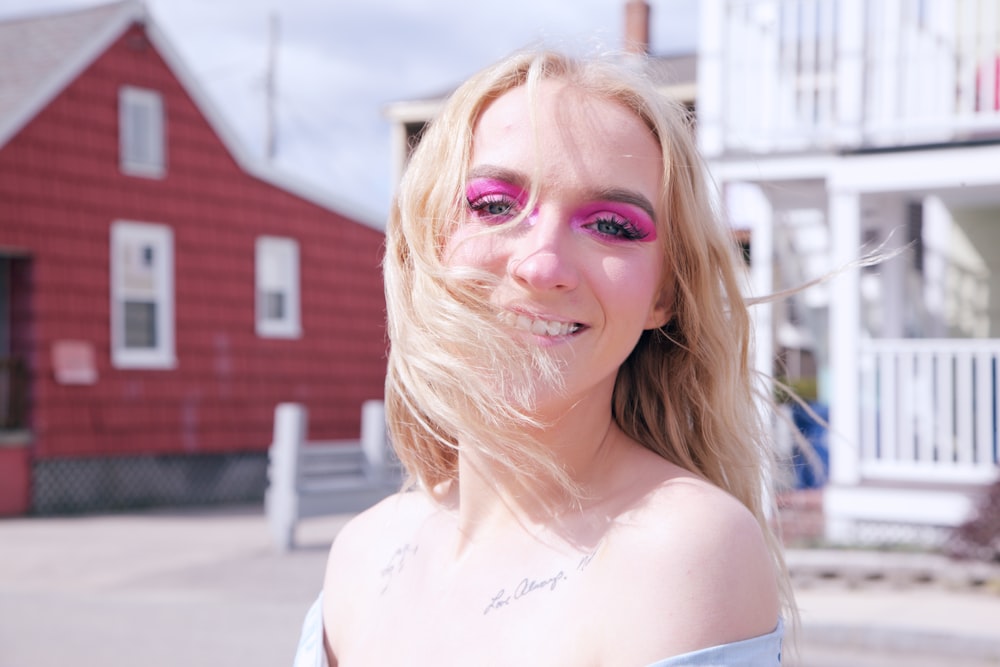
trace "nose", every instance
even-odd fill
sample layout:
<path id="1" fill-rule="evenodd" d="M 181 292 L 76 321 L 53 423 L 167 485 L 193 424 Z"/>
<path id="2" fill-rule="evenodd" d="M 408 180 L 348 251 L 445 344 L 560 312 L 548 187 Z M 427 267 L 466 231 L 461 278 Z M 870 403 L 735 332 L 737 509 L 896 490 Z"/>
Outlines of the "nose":
<path id="1" fill-rule="evenodd" d="M 508 274 L 520 285 L 537 290 L 570 290 L 577 286 L 579 278 L 575 258 L 572 252 L 572 241 L 568 223 L 556 212 L 547 213 L 536 211 L 527 221 L 520 234 L 511 241 L 512 247 L 508 263 Z"/>

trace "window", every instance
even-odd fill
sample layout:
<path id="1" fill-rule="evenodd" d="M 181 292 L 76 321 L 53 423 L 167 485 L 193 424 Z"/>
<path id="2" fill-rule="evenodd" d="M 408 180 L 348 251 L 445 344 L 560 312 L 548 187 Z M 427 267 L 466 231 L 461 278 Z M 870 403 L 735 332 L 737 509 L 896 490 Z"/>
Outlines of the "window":
<path id="1" fill-rule="evenodd" d="M 111 324 L 112 364 L 119 368 L 152 368 L 167 369 L 176 367 L 174 343 L 173 252 L 172 229 L 163 225 L 120 221 L 113 223 L 111 230 Z"/>
<path id="2" fill-rule="evenodd" d="M 166 152 L 164 110 L 162 96 L 156 91 L 125 86 L 120 89 L 119 98 L 120 169 L 126 174 L 156 178 L 164 177 L 166 170 Z"/>
<path id="3" fill-rule="evenodd" d="M 258 336 L 296 338 L 301 335 L 299 300 L 299 246 L 294 239 L 264 236 L 257 239 L 255 256 L 256 276 L 256 328 Z"/>

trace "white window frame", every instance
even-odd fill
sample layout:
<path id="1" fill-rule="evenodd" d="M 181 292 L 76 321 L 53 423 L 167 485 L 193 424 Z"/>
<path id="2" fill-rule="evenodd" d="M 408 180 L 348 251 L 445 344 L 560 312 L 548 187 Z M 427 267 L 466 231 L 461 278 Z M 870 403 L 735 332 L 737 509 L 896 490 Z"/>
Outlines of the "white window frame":
<path id="1" fill-rule="evenodd" d="M 166 126 L 163 99 L 158 91 L 130 86 L 122 86 L 119 91 L 119 142 L 120 168 L 122 172 L 131 175 L 153 178 L 163 178 L 166 173 Z"/>
<path id="2" fill-rule="evenodd" d="M 129 221 L 112 222 L 110 238 L 111 354 L 113 367 L 124 369 L 174 369 L 177 364 L 175 349 L 173 232 L 167 225 Z M 126 345 L 125 320 L 125 300 L 131 297 L 152 300 L 154 307 L 154 345 L 147 347 L 130 347 Z M 153 265 L 148 270 L 137 266 L 136 251 L 145 247 L 152 248 Z"/>
<path id="3" fill-rule="evenodd" d="M 285 237 L 261 236 L 256 239 L 255 248 L 255 310 L 256 332 L 258 336 L 269 338 L 300 338 L 302 333 L 300 314 L 300 282 L 299 243 L 294 239 Z M 283 312 L 277 317 L 269 315 L 265 291 L 278 293 L 282 298 Z"/>

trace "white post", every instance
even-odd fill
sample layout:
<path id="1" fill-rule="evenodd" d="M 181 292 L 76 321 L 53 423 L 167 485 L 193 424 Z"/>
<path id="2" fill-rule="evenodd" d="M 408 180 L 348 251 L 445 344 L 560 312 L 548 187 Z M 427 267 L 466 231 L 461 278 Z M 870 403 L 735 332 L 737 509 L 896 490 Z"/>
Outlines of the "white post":
<path id="1" fill-rule="evenodd" d="M 923 240 L 925 248 L 923 273 L 921 277 L 922 287 L 922 298 L 925 309 L 923 326 L 924 338 L 948 337 L 949 324 L 948 317 L 949 256 L 954 223 L 952 215 L 940 198 L 936 196 L 928 196 L 923 201 Z"/>
<path id="2" fill-rule="evenodd" d="M 769 201 L 758 189 L 759 207 L 758 214 L 754 216 L 751 241 L 751 266 L 755 295 L 761 297 L 769 295 L 775 291 L 774 268 L 774 213 Z M 774 374 L 774 349 L 773 305 L 769 302 L 757 304 L 754 308 L 755 343 L 756 347 L 756 367 L 766 378 Z"/>
<path id="3" fill-rule="evenodd" d="M 836 542 L 847 542 L 854 539 L 854 524 L 849 502 L 845 505 L 846 495 L 860 483 L 860 368 L 859 360 L 861 328 L 860 305 L 860 272 L 856 264 L 860 242 L 861 215 L 860 196 L 856 191 L 843 191 L 834 186 L 830 192 L 829 206 L 832 265 L 842 273 L 831 279 L 830 290 L 829 325 L 830 381 L 829 481 L 824 490 L 825 531 L 827 539 Z"/>
<path id="4" fill-rule="evenodd" d="M 298 513 L 296 486 L 299 463 L 299 452 L 306 439 L 308 414 L 305 406 L 295 403 L 280 403 L 275 410 L 273 441 L 269 449 L 268 485 L 265 497 L 265 511 L 274 542 L 282 552 L 290 549 L 294 540 L 294 528 Z"/>
<path id="5" fill-rule="evenodd" d="M 760 186 L 751 183 L 731 182 L 723 184 L 726 210 L 731 225 L 735 228 L 745 228 L 750 230 L 750 297 L 765 297 L 775 292 L 774 265 L 774 215 L 772 205 Z M 768 301 L 752 305 L 751 311 L 754 329 L 755 357 L 754 364 L 757 371 L 767 378 L 773 376 L 774 346 L 773 323 L 773 305 Z"/>
<path id="6" fill-rule="evenodd" d="M 863 0 L 840 0 L 837 5 L 837 44 L 836 61 L 837 138 L 839 146 L 850 147 L 860 145 L 862 139 L 864 118 L 863 103 L 864 78 L 866 74 L 864 59 L 865 7 Z"/>
<path id="7" fill-rule="evenodd" d="M 860 481 L 859 458 L 860 413 L 859 396 L 859 360 L 861 325 L 860 315 L 859 268 L 850 264 L 857 262 L 860 243 L 861 212 L 859 193 L 850 191 L 833 191 L 830 196 L 830 222 L 834 268 L 847 267 L 830 282 L 829 337 L 831 377 L 830 434 L 830 483 L 840 486 L 854 486 Z"/>
<path id="8" fill-rule="evenodd" d="M 775 292 L 774 269 L 774 215 L 772 206 L 760 186 L 744 183 L 730 185 L 727 198 L 734 214 L 744 216 L 735 222 L 743 224 L 748 223 L 751 231 L 750 246 L 750 273 L 752 297 L 765 297 Z M 769 396 L 773 396 L 774 346 L 773 305 L 769 302 L 762 302 L 754 305 L 751 310 L 754 333 L 754 364 L 759 377 L 758 387 Z M 760 407 L 764 417 L 771 425 L 773 433 L 777 436 L 776 428 L 778 420 L 773 419 L 768 404 L 761 401 Z M 765 497 L 765 508 L 769 511 L 777 505 L 774 497 Z M 765 487 L 765 493 L 770 493 L 775 486 L 784 480 L 772 480 Z"/>
<path id="9" fill-rule="evenodd" d="M 722 36 L 725 29 L 725 9 L 723 0 L 702 0 L 699 4 L 699 25 L 697 91 L 698 139 L 699 147 L 703 155 L 710 157 L 720 155 L 724 151 L 723 105 L 725 92 L 722 60 L 723 56 L 723 43 Z"/>
<path id="10" fill-rule="evenodd" d="M 881 309 L 881 318 L 880 334 L 882 338 L 905 338 L 905 326 L 908 316 L 907 309 L 912 303 L 907 290 L 908 269 L 913 257 L 910 253 L 900 253 L 880 265 L 881 283 L 879 293 L 879 305 Z M 884 194 L 879 196 L 876 210 L 880 246 L 888 256 L 902 249 L 908 241 L 909 224 L 908 215 L 909 210 L 903 197 L 897 194 Z M 869 252 L 875 248 L 866 248 Z"/>
<path id="11" fill-rule="evenodd" d="M 361 427 L 361 445 L 368 467 L 368 473 L 371 480 L 378 482 L 383 480 L 387 463 L 388 447 L 386 433 L 385 410 L 383 400 L 367 400 L 362 404 Z"/>

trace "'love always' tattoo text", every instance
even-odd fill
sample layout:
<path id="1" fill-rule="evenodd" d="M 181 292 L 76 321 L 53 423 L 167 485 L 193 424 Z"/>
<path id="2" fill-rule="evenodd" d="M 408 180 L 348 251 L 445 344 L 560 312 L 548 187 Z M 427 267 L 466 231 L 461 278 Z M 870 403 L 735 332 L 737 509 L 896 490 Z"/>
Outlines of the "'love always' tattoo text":
<path id="1" fill-rule="evenodd" d="M 509 594 L 505 588 L 501 588 L 490 600 L 483 612 L 485 616 L 492 610 L 498 610 L 534 592 L 545 591 L 554 592 L 558 586 L 568 580 L 568 575 L 561 569 L 555 575 L 541 579 L 523 578 Z M 590 564 L 596 552 L 585 555 L 581 558 L 577 566 L 577 571 L 582 571 Z"/>
<path id="2" fill-rule="evenodd" d="M 556 575 L 540 580 L 525 578 L 517 585 L 511 594 L 507 594 L 506 589 L 500 589 L 493 597 L 483 612 L 484 616 L 494 609 L 499 609 L 508 605 L 513 601 L 520 599 L 532 592 L 543 590 L 554 591 L 560 582 L 566 581 L 567 576 L 561 569 Z"/>

